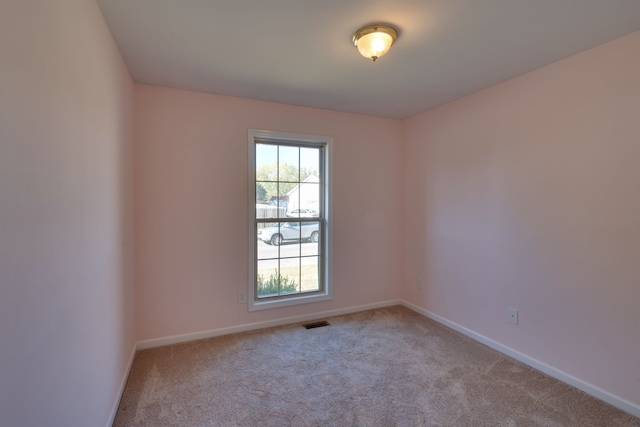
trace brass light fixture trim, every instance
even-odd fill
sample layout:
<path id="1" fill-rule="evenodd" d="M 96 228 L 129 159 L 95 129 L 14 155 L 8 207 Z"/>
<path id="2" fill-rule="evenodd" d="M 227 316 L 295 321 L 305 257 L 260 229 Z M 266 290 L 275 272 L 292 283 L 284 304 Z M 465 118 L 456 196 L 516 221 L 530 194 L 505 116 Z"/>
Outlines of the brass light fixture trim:
<path id="1" fill-rule="evenodd" d="M 362 56 L 371 59 L 375 62 L 380 57 L 387 53 L 390 48 L 394 43 L 398 36 L 398 30 L 390 25 L 382 24 L 371 24 L 357 30 L 353 36 L 353 42 Z"/>

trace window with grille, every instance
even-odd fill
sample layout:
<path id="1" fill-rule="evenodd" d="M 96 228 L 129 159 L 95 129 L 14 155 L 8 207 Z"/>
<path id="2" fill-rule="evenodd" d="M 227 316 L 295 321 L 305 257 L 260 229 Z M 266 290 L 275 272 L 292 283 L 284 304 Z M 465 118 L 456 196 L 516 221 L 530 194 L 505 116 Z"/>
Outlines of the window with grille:
<path id="1" fill-rule="evenodd" d="M 329 167 L 331 138 L 249 130 L 249 168 L 250 263 L 249 310 L 256 310 L 331 299 L 330 279 L 330 235 L 329 210 L 330 206 Z"/>

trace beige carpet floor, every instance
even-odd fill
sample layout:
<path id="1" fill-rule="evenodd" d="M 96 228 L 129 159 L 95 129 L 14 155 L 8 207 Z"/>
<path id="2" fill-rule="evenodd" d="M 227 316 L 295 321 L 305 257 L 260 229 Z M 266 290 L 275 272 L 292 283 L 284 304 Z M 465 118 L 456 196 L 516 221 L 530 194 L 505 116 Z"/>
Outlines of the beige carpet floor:
<path id="1" fill-rule="evenodd" d="M 330 326 L 307 330 L 299 324 L 219 337 L 141 351 L 136 356 L 113 426 L 501 426 L 640 426 L 640 420 L 586 394 L 524 365 L 403 307 L 398 306 L 329 318 Z"/>

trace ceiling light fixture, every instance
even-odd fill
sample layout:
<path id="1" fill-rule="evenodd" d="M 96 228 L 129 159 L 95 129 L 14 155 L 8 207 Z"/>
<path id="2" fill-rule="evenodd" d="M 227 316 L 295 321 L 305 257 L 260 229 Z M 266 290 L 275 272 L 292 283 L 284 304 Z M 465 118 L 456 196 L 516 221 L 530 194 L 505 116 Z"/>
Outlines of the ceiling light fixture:
<path id="1" fill-rule="evenodd" d="M 398 36 L 398 30 L 391 26 L 380 24 L 369 25 L 357 30 L 353 36 L 353 41 L 359 52 L 363 56 L 374 61 L 388 52 Z"/>

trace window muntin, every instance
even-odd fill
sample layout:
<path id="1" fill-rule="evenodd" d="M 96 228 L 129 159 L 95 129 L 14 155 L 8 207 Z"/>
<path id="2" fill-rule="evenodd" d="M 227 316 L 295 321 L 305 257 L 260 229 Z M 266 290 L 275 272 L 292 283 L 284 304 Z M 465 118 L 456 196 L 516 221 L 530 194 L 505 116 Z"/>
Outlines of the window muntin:
<path id="1" fill-rule="evenodd" d="M 329 138 L 301 136 L 259 131 L 250 131 L 250 185 L 251 232 L 250 243 L 252 251 L 250 270 L 249 309 L 253 310 L 319 300 L 330 299 L 329 273 L 328 176 L 328 164 Z"/>

